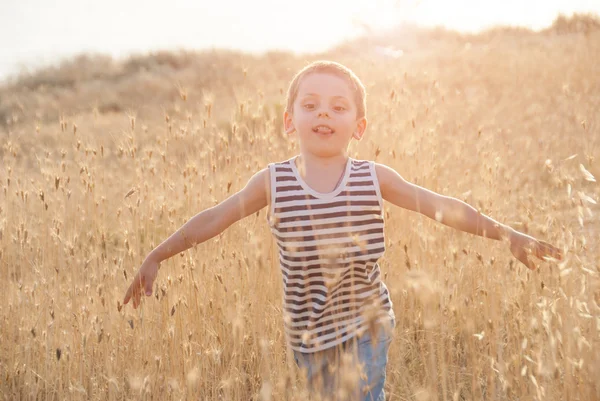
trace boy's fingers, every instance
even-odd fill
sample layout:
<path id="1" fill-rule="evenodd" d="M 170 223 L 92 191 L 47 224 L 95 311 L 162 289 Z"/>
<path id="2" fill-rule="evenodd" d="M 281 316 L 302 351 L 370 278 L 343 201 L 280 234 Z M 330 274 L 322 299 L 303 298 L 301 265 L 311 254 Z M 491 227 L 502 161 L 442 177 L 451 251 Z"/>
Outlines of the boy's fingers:
<path id="1" fill-rule="evenodd" d="M 138 286 L 138 288 L 136 292 L 134 292 L 133 299 L 133 303 L 134 309 L 138 309 L 136 308 L 140 305 L 140 301 L 141 293 Z"/>
<path id="2" fill-rule="evenodd" d="M 145 280 L 145 292 L 146 296 L 151 296 L 152 294 L 152 280 L 148 279 L 149 280 Z"/>
<path id="3" fill-rule="evenodd" d="M 560 249 L 549 244 L 545 244 L 549 247 L 550 251 L 550 255 L 556 259 L 562 260 L 562 252 Z"/>
<path id="4" fill-rule="evenodd" d="M 129 287 L 126 293 L 123 304 L 127 304 L 131 299 L 135 297 L 136 289 L 136 285 L 135 279 Z"/>
<path id="5" fill-rule="evenodd" d="M 527 256 L 527 253 L 525 252 L 522 253 L 522 258 L 520 259 L 529 269 L 533 270 L 537 269 L 536 268 L 535 264 L 532 263 Z"/>
<path id="6" fill-rule="evenodd" d="M 541 259 L 544 259 L 545 256 L 549 256 L 552 258 L 562 260 L 562 254 L 561 250 L 548 243 L 539 240 L 539 245 L 536 250 L 536 256 Z"/>
<path id="7" fill-rule="evenodd" d="M 123 305 L 126 305 L 129 301 L 131 298 L 131 288 L 130 286 L 126 293 L 123 301 Z"/>
<path id="8" fill-rule="evenodd" d="M 133 298 L 134 303 L 133 301 L 134 308 L 136 308 L 136 301 L 139 297 L 140 287 L 142 286 L 143 278 L 138 274 L 137 273 L 133 280 L 126 293 L 123 303 L 124 305 L 126 304 Z"/>
<path id="9" fill-rule="evenodd" d="M 136 307 L 140 305 L 140 301 L 143 284 L 143 275 L 138 282 L 138 284 L 136 287 L 134 294 L 136 302 Z"/>
<path id="10" fill-rule="evenodd" d="M 516 248 L 511 248 L 511 250 L 514 256 L 529 269 L 534 270 L 536 269 L 536 267 L 529 259 L 527 254 L 531 252 L 532 251 L 524 247 L 514 247 Z"/>

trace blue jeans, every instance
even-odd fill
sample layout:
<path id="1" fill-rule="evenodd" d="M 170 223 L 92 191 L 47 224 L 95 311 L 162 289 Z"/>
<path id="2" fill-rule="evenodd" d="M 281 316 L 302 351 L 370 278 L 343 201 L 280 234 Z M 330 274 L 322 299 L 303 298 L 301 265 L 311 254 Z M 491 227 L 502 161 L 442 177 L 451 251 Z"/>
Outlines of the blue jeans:
<path id="1" fill-rule="evenodd" d="M 387 354 L 392 340 L 394 323 L 392 320 L 391 324 L 381 324 L 372 335 L 368 330 L 359 338 L 354 338 L 336 347 L 313 353 L 306 353 L 294 351 L 294 357 L 298 366 L 305 372 L 309 389 L 312 394 L 318 394 L 326 400 L 385 401 L 384 387 L 386 376 Z"/>

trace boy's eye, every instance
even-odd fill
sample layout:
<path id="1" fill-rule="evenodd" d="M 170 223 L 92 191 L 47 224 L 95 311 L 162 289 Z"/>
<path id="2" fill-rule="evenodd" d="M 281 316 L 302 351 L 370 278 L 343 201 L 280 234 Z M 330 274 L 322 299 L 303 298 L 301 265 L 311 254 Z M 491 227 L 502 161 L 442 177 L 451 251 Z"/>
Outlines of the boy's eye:
<path id="1" fill-rule="evenodd" d="M 314 108 L 314 104 L 304 104 L 303 107 L 308 110 L 312 110 Z"/>
<path id="2" fill-rule="evenodd" d="M 335 105 L 334 110 L 340 112 L 346 110 L 346 108 L 342 106 L 336 106 Z"/>

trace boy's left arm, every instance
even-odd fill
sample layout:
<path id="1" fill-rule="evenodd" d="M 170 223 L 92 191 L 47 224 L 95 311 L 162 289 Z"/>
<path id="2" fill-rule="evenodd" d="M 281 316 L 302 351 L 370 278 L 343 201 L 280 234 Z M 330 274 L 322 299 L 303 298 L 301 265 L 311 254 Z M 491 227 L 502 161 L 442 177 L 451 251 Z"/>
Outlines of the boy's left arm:
<path id="1" fill-rule="evenodd" d="M 510 240 L 510 248 L 513 255 L 530 269 L 535 269 L 535 265 L 528 259 L 528 255 L 532 254 L 541 259 L 548 256 L 557 259 L 562 259 L 560 250 L 549 244 L 522 233 L 496 221 L 487 216 L 480 213 L 474 208 L 461 200 L 436 193 L 407 181 L 394 170 L 384 165 L 375 163 L 375 167 L 383 199 L 402 208 L 418 212 L 441 223 L 459 230 L 492 239 L 500 240 L 506 237 Z"/>

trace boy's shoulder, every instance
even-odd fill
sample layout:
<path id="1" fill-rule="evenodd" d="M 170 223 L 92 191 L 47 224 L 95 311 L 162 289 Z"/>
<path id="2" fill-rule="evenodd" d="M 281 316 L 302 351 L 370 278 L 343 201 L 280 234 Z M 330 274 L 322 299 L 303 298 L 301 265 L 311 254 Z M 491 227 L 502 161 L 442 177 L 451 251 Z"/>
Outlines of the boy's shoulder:
<path id="1" fill-rule="evenodd" d="M 293 162 L 294 158 L 298 156 L 295 156 L 284 160 L 277 161 L 268 163 L 267 168 L 268 170 L 269 166 L 280 166 L 287 165 Z"/>
<path id="2" fill-rule="evenodd" d="M 363 159 L 355 158 L 351 158 L 353 163 L 358 164 L 364 164 L 366 163 L 371 164 L 375 162 L 372 160 Z"/>
<path id="3" fill-rule="evenodd" d="M 363 166 L 363 169 L 365 165 L 373 166 L 372 167 L 378 175 L 381 169 L 389 169 L 389 167 L 383 164 L 379 163 L 374 160 L 368 159 L 364 159 L 352 158 L 352 165 L 356 167 Z"/>

